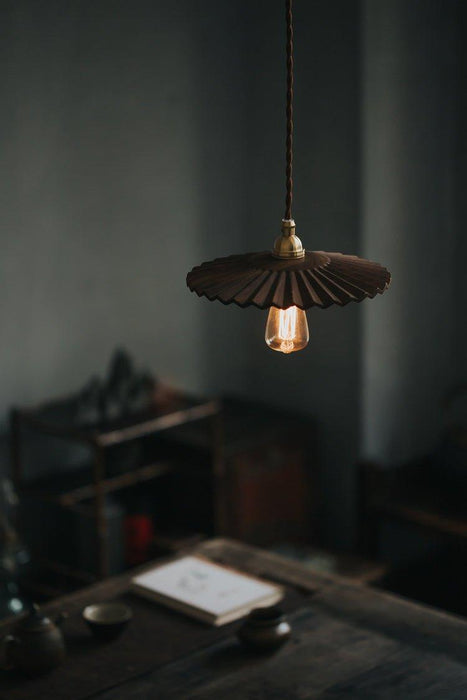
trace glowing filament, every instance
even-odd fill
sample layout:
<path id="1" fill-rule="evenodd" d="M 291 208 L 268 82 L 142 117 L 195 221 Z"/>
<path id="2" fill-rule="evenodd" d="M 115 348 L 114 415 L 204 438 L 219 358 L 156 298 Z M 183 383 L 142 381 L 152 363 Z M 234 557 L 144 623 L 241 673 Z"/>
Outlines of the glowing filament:
<path id="1" fill-rule="evenodd" d="M 268 346 L 272 349 L 286 354 L 303 349 L 308 344 L 309 336 L 308 326 L 305 312 L 297 307 L 293 306 L 286 309 L 278 309 L 272 306 L 270 309 L 266 326 L 265 340 Z"/>

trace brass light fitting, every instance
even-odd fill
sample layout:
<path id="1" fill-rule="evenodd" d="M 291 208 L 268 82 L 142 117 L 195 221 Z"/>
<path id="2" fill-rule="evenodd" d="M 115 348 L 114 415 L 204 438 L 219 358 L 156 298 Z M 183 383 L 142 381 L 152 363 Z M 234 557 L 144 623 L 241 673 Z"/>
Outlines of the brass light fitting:
<path id="1" fill-rule="evenodd" d="M 295 233 L 296 228 L 294 219 L 282 219 L 282 235 L 276 238 L 274 245 L 273 253 L 274 257 L 288 259 L 295 258 L 303 258 L 305 255 L 305 251 L 300 240 Z"/>

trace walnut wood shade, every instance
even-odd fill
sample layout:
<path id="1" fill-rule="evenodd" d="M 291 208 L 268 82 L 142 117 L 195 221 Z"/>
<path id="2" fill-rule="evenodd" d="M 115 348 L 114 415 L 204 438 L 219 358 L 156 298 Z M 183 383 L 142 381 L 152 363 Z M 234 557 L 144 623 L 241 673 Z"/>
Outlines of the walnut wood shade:
<path id="1" fill-rule="evenodd" d="M 211 300 L 218 300 L 225 304 L 234 303 L 242 307 L 255 306 L 261 310 L 272 306 L 284 309 L 294 305 L 304 310 L 314 306 L 325 308 L 333 304 L 343 306 L 351 301 L 361 302 L 366 297 L 372 298 L 384 292 L 389 285 L 391 277 L 387 269 L 376 263 L 355 256 L 321 252 L 307 252 L 303 258 L 294 260 L 277 259 L 269 252 L 253 253 L 219 258 L 194 268 L 187 274 L 187 284 L 190 290 Z"/>

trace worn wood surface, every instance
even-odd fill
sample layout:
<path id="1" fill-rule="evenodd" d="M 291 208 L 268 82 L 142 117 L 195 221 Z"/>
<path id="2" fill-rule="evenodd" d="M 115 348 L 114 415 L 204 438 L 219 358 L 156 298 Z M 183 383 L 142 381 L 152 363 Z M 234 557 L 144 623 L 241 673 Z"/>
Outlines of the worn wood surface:
<path id="1" fill-rule="evenodd" d="M 212 698 L 235 699 L 361 698 L 457 700 L 467 697 L 467 621 L 369 588 L 351 584 L 335 577 L 313 574 L 294 563 L 272 554 L 227 540 L 214 540 L 197 545 L 196 550 L 216 560 L 288 585 L 303 595 L 300 604 L 291 615 L 293 634 L 291 641 L 275 655 L 258 657 L 244 652 L 234 638 L 235 626 L 229 628 L 227 636 L 220 638 L 211 629 L 195 650 L 177 640 L 172 640 L 174 653 L 148 671 L 123 682 L 109 683 L 106 690 L 85 696 L 109 700 Z M 62 608 L 79 609 L 87 602 L 122 593 L 127 585 L 127 576 L 94 585 L 49 606 L 50 613 Z M 157 619 L 154 624 L 154 648 L 161 643 Z M 28 700 L 35 700 L 34 685 L 29 684 Z M 68 699 L 75 697 L 70 686 Z M 174 624 L 178 635 L 182 629 Z"/>
<path id="2" fill-rule="evenodd" d="M 127 700 L 193 698 L 208 700 L 273 699 L 324 698 L 385 698 L 389 700 L 466 698 L 467 670 L 463 664 L 453 659 L 443 658 L 441 664 L 439 654 L 427 652 L 421 656 L 418 650 L 387 635 L 373 631 L 363 632 L 360 626 L 348 620 L 342 621 L 311 606 L 290 616 L 294 631 L 293 641 L 273 655 L 255 657 L 242 650 L 233 639 L 223 641 L 164 667 L 135 682 L 107 691 L 100 696 L 101 700 Z"/>

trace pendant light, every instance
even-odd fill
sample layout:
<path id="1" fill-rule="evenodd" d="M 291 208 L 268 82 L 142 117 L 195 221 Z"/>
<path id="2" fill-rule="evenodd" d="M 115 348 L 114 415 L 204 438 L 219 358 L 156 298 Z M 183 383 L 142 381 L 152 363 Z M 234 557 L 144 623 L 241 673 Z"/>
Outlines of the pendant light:
<path id="1" fill-rule="evenodd" d="M 286 112 L 287 131 L 286 146 L 286 191 L 285 212 L 280 235 L 276 239 L 272 251 L 233 255 L 208 262 L 194 268 L 187 275 L 187 287 L 199 295 L 227 304 L 234 303 L 242 307 L 255 306 L 260 309 L 269 309 L 265 337 L 267 345 L 272 349 L 286 354 L 303 349 L 310 340 L 305 310 L 313 307 L 326 308 L 334 304 L 343 306 L 352 301 L 358 302 L 384 292 L 389 285 L 391 277 L 387 269 L 376 263 L 351 255 L 318 251 L 305 251 L 296 233 L 295 222 L 292 217 L 293 181 L 292 177 L 293 151 L 293 34 L 292 0 L 286 0 L 287 50 L 287 89 Z"/>

